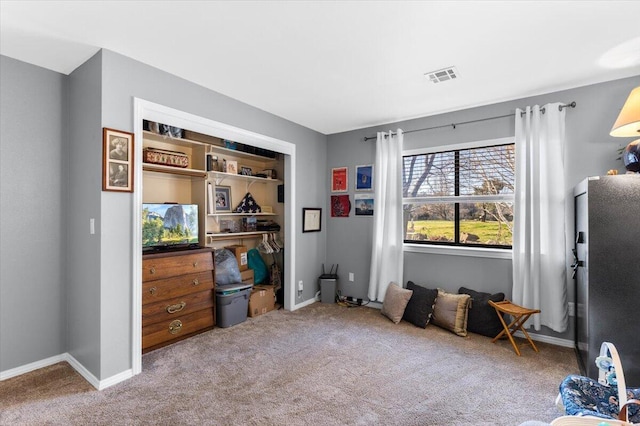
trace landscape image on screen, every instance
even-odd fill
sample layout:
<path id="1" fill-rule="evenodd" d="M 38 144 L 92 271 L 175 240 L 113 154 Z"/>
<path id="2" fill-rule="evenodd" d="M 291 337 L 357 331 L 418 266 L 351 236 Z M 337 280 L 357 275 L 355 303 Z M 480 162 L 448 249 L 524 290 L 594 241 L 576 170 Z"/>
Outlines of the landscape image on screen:
<path id="1" fill-rule="evenodd" d="M 198 244 L 198 206 L 194 204 L 143 204 L 142 221 L 142 239 L 143 247 L 161 247 L 181 245 Z"/>

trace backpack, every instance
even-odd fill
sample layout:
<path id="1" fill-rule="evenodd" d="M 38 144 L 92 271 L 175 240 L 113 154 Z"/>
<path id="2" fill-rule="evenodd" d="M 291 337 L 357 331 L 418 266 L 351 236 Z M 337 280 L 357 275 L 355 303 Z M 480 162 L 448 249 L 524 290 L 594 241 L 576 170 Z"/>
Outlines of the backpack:
<path id="1" fill-rule="evenodd" d="M 254 284 L 260 284 L 264 282 L 269 276 L 268 268 L 257 249 L 253 248 L 247 252 L 248 264 L 249 268 L 254 270 Z"/>

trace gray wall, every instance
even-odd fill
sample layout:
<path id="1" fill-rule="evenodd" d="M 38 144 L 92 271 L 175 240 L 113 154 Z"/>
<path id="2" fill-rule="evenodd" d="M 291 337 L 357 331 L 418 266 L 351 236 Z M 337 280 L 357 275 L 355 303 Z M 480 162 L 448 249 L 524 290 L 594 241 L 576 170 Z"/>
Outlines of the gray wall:
<path id="1" fill-rule="evenodd" d="M 101 191 L 102 126 L 133 132 L 133 98 L 137 97 L 217 121 L 290 142 L 296 145 L 296 175 L 285 178 L 298 181 L 295 207 L 297 224 L 301 224 L 301 206 L 320 206 L 326 194 L 326 136 L 110 51 L 101 51 L 67 77 L 1 56 L 2 110 L 1 205 L 0 372 L 68 352 L 101 381 L 131 368 L 131 323 L 133 195 Z M 315 284 L 326 250 L 326 233 L 303 234 L 297 225 L 296 279 Z M 307 285 L 296 303 L 312 299 L 316 291 L 316 285 Z M 89 221 L 95 217 L 96 235 L 89 235 Z"/>
<path id="2" fill-rule="evenodd" d="M 68 283 L 66 296 L 68 301 L 67 319 L 68 325 L 68 352 L 95 376 L 100 378 L 101 306 L 101 276 L 100 225 L 102 152 L 100 115 L 101 107 L 101 68 L 102 64 L 100 55 L 95 55 L 68 76 L 69 94 L 69 145 L 68 152 L 69 194 L 65 207 L 68 230 L 68 261 L 67 265 Z M 89 218 L 95 218 L 96 235 L 89 235 Z M 123 327 L 122 332 L 126 333 L 127 329 Z"/>
<path id="3" fill-rule="evenodd" d="M 640 84 L 640 76 L 559 92 L 375 127 L 330 135 L 328 139 L 328 155 L 327 172 L 334 167 L 349 166 L 349 182 L 353 182 L 356 165 L 374 163 L 375 141 L 363 142 L 364 136 L 375 136 L 376 132 L 401 128 L 406 131 L 514 113 L 516 107 L 523 108 L 529 105 L 577 101 L 577 107 L 566 111 L 566 133 L 567 147 L 565 156 L 567 205 L 567 225 L 570 245 L 573 229 L 572 188 L 585 177 L 592 175 L 604 175 L 610 169 L 625 170 L 622 162 L 618 159 L 617 149 L 627 144 L 632 139 L 609 137 L 609 131 L 630 91 Z M 511 297 L 512 277 L 510 260 L 414 253 L 405 253 L 404 279 L 452 291 L 463 285 L 481 291 L 504 292 Z M 369 275 L 372 223 L 370 218 L 353 216 L 353 211 L 349 218 L 329 218 L 327 230 L 327 263 L 340 263 L 340 278 L 339 287 L 344 295 L 366 298 Z M 404 149 L 410 149 L 514 136 L 514 118 L 505 118 L 472 124 L 407 134 L 404 139 Z M 542 333 L 572 340 L 573 332 L 571 328 L 561 334 L 543 329 Z M 568 277 L 569 300 L 573 301 L 573 281 Z M 348 272 L 355 272 L 355 283 L 347 282 Z M 325 201 L 325 209 L 329 209 L 329 193 Z M 353 200 L 353 184 L 348 192 Z"/>
<path id="4" fill-rule="evenodd" d="M 62 75 L 0 55 L 0 306 L 0 372 L 61 354 L 65 351 L 65 273 L 64 269 L 66 240 L 64 213 L 64 201 L 67 176 L 63 166 L 66 149 L 64 126 L 65 79 Z"/>

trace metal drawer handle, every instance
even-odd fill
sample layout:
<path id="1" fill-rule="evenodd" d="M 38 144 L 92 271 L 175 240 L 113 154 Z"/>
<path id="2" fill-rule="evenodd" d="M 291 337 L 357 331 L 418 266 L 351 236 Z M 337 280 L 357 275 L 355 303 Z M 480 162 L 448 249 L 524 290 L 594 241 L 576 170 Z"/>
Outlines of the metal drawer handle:
<path id="1" fill-rule="evenodd" d="M 181 321 L 179 320 L 175 320 L 171 322 L 169 326 L 169 332 L 172 334 L 176 334 L 180 332 L 182 328 L 183 325 Z"/>
<path id="2" fill-rule="evenodd" d="M 198 261 L 194 261 L 193 263 L 193 267 L 196 268 L 198 264 Z"/>
<path id="3" fill-rule="evenodd" d="M 186 307 L 186 302 L 183 301 L 177 304 L 167 306 L 166 311 L 168 312 L 166 313 L 172 314 L 178 312 L 182 310 Z"/>
<path id="4" fill-rule="evenodd" d="M 149 291 L 151 295 L 155 295 L 157 291 L 157 287 L 153 287 L 149 289 Z"/>
<path id="5" fill-rule="evenodd" d="M 195 286 L 199 285 L 199 281 L 197 278 L 193 280 L 193 285 Z"/>
<path id="6" fill-rule="evenodd" d="M 155 267 L 151 267 L 150 270 L 150 274 L 155 274 L 156 270 Z"/>

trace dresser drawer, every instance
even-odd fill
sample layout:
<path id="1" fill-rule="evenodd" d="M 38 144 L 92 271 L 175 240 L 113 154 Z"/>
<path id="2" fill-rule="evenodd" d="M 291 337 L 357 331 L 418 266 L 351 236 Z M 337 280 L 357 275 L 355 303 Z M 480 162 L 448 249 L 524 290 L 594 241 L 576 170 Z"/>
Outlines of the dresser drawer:
<path id="1" fill-rule="evenodd" d="M 214 280 L 212 271 L 207 271 L 203 272 L 190 274 L 159 280 L 143 282 L 142 287 L 142 304 L 144 305 L 181 296 L 192 293 L 213 289 Z"/>
<path id="2" fill-rule="evenodd" d="M 172 319 L 160 322 L 143 328 L 142 333 L 142 350 L 171 341 L 206 328 L 213 327 L 214 323 L 214 313 L 212 309 L 206 309 Z"/>
<path id="3" fill-rule="evenodd" d="M 214 304 L 214 295 L 212 290 L 202 292 L 189 294 L 180 297 L 154 303 L 143 306 L 142 321 L 143 328 L 151 324 L 162 321 L 170 321 L 174 319 L 203 309 L 207 309 L 211 310 Z"/>
<path id="4" fill-rule="evenodd" d="M 211 251 L 207 251 L 199 253 L 184 254 L 162 257 L 157 257 L 143 258 L 142 278 L 143 282 L 154 280 L 163 279 L 181 275 L 205 271 L 214 269 L 213 258 Z"/>

